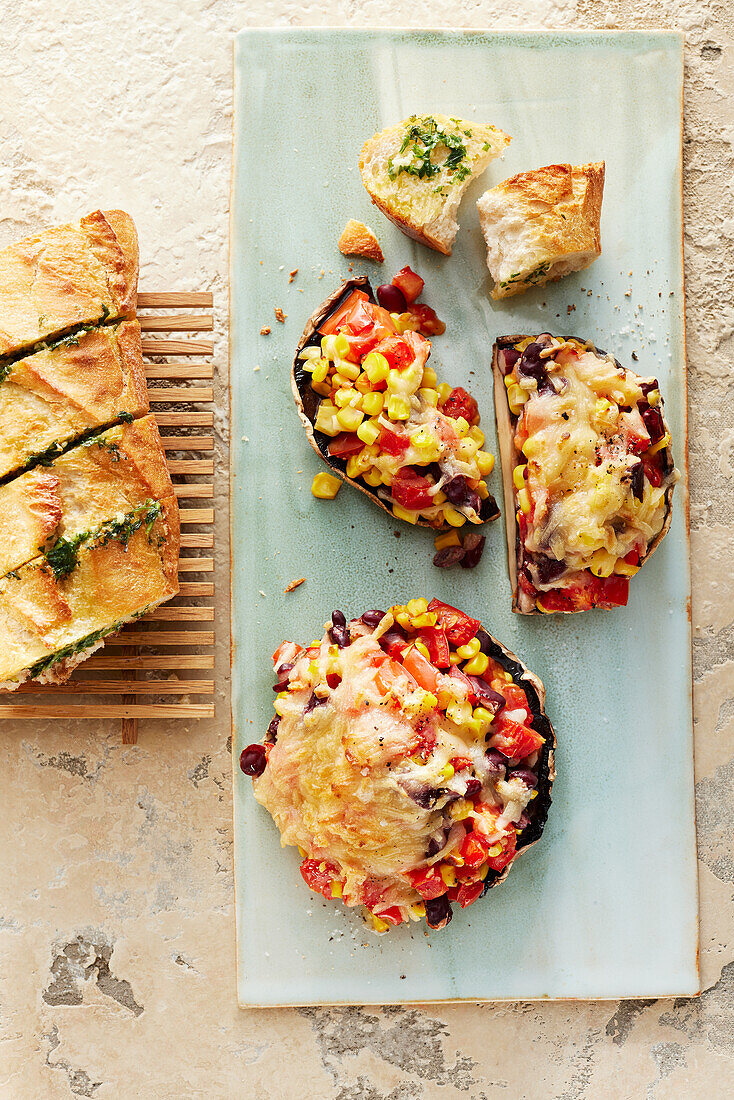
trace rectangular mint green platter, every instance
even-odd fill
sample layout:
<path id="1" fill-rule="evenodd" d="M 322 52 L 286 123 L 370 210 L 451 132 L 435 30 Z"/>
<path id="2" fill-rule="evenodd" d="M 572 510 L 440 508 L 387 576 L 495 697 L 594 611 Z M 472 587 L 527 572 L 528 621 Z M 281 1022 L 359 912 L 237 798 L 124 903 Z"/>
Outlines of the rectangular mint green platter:
<path id="1" fill-rule="evenodd" d="M 443 32 L 282 30 L 242 32 L 236 39 L 233 209 L 231 224 L 231 397 L 232 681 L 238 989 L 242 1006 L 551 998 L 631 998 L 692 994 L 699 991 L 696 858 L 693 785 L 681 184 L 682 39 L 668 33 L 508 34 Z M 478 399 L 489 448 L 497 455 L 490 364 L 496 335 L 544 331 L 582 335 L 661 383 L 682 481 L 675 493 L 673 525 L 660 548 L 633 582 L 627 609 L 528 619 L 511 614 L 503 518 L 489 527 L 483 560 L 475 571 L 435 569 L 431 533 L 392 520 L 349 486 L 331 503 L 312 498 L 310 481 L 323 467 L 306 440 L 291 397 L 289 373 L 294 348 L 310 313 L 350 272 L 335 243 L 350 216 L 374 227 L 385 251 L 385 265 L 354 264 L 378 285 L 408 262 L 426 279 L 425 299 L 447 323 L 447 333 L 434 341 L 432 361 L 442 380 L 466 385 Z M 364 929 L 358 912 L 311 894 L 301 880 L 295 849 L 280 849 L 278 833 L 236 765 L 241 747 L 261 738 L 274 712 L 270 655 L 284 637 L 301 642 L 318 636 L 333 607 L 352 615 L 420 595 L 437 596 L 473 613 L 543 679 L 558 746 L 554 801 L 543 840 L 519 860 L 508 880 L 436 934 L 416 924 L 379 938 Z M 606 159 L 602 256 L 589 270 L 498 304 L 491 301 L 475 202 L 483 190 L 516 172 L 560 161 L 579 163 Z M 514 137 L 503 161 L 495 161 L 464 199 L 455 251 L 448 259 L 408 240 L 371 205 L 356 168 L 361 143 L 372 133 L 413 113 L 438 113 L 496 124 Z M 302 576 L 306 583 L 286 596 L 287 583 Z M 489 481 L 501 501 L 499 470 Z M 287 314 L 284 324 L 275 322 L 274 306 Z"/>

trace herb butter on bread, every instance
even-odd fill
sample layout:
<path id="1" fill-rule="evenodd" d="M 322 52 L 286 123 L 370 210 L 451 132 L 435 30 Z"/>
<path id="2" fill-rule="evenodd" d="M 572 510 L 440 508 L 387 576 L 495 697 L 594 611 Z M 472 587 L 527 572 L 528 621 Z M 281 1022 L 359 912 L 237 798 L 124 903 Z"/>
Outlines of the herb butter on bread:
<path id="1" fill-rule="evenodd" d="M 439 116 L 412 116 L 376 134 L 365 143 L 360 154 L 359 165 L 362 180 L 374 204 L 408 236 L 446 255 L 450 255 L 458 229 L 456 215 L 462 197 L 471 180 L 483 172 L 492 159 L 502 154 L 511 139 L 506 133 L 492 126 Z"/>
<path id="2" fill-rule="evenodd" d="M 505 298 L 558 279 L 565 275 L 588 267 L 601 253 L 600 223 L 605 173 L 604 162 L 578 166 L 555 164 L 513 176 L 485 193 L 476 203 L 487 248 L 487 264 L 495 285 L 491 293 L 494 299 Z"/>

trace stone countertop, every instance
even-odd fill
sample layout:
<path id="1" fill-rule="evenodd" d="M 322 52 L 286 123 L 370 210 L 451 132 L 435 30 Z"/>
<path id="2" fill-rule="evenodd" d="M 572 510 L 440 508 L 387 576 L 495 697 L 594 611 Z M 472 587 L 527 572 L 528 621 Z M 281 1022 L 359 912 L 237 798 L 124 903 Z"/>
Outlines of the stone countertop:
<path id="1" fill-rule="evenodd" d="M 422 0 L 408 8 L 387 0 L 299 6 L 287 0 L 255 0 L 250 4 L 212 0 L 18 0 L 3 11 L 1 95 L 4 146 L 0 177 L 0 245 L 98 206 L 121 206 L 133 213 L 141 236 L 142 288 L 212 289 L 214 293 L 219 377 L 217 414 L 217 721 L 189 724 L 143 723 L 138 747 L 122 747 L 118 723 L 21 722 L 3 726 L 0 750 L 2 880 L 0 884 L 0 1100 L 243 1097 L 333 1100 L 476 1100 L 716 1097 L 734 1093 L 734 828 L 734 657 L 731 572 L 734 526 L 734 419 L 727 403 L 734 353 L 734 24 L 729 0 L 523 0 L 509 9 L 499 1 Z M 232 34 L 244 25 L 390 25 L 537 28 L 676 28 L 686 32 L 685 203 L 691 460 L 696 763 L 701 905 L 701 963 L 704 992 L 698 1000 L 438 1006 L 423 1008 L 240 1011 L 235 994 L 231 797 L 228 703 L 226 469 L 227 245 L 232 99 Z"/>

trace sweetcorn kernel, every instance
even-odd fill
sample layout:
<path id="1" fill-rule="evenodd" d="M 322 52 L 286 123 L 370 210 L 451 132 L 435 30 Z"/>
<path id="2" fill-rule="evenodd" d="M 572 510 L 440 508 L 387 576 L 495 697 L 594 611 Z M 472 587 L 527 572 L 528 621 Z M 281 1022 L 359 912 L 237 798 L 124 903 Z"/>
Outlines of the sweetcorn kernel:
<path id="1" fill-rule="evenodd" d="M 311 489 L 313 496 L 322 499 L 334 499 L 342 485 L 341 480 L 327 473 L 319 473 L 313 478 Z"/>
<path id="2" fill-rule="evenodd" d="M 471 719 L 472 715 L 471 705 L 467 702 L 459 702 L 455 700 L 446 707 L 446 714 L 449 719 L 458 725 L 462 725 Z"/>
<path id="3" fill-rule="evenodd" d="M 489 659 L 487 655 L 480 652 L 469 661 L 465 666 L 464 670 L 468 675 L 483 676 L 487 669 L 489 663 Z"/>
<path id="4" fill-rule="evenodd" d="M 463 660 L 469 660 L 475 657 L 480 651 L 481 647 L 480 640 L 476 637 L 456 649 L 457 655 Z"/>
<path id="5" fill-rule="evenodd" d="M 354 381 L 358 378 L 361 372 L 359 366 L 346 359 L 340 357 L 335 360 L 335 368 L 342 376 Z"/>
<path id="6" fill-rule="evenodd" d="M 449 809 L 450 817 L 455 821 L 464 820 L 469 816 L 473 808 L 472 803 L 465 799 L 460 799 L 449 805 Z"/>
<path id="7" fill-rule="evenodd" d="M 525 487 L 525 477 L 527 466 L 523 464 L 515 467 L 513 471 L 513 483 L 516 489 L 520 490 Z"/>
<path id="8" fill-rule="evenodd" d="M 428 387 L 435 388 L 437 384 L 437 374 L 431 367 L 425 366 L 423 373 L 423 386 Z"/>
<path id="9" fill-rule="evenodd" d="M 436 626 L 437 620 L 436 614 L 427 612 L 413 617 L 411 621 L 413 627 L 417 629 L 432 628 Z"/>
<path id="10" fill-rule="evenodd" d="M 452 387 L 446 383 L 442 383 L 436 386 L 436 387 L 441 405 L 446 401 L 453 391 Z"/>
<path id="11" fill-rule="evenodd" d="M 362 407 L 366 414 L 370 416 L 378 416 L 383 409 L 384 399 L 382 393 L 376 391 L 365 393 L 362 399 Z"/>
<path id="12" fill-rule="evenodd" d="M 398 518 L 415 525 L 417 522 L 420 512 L 406 509 L 396 503 L 391 506 L 392 508 L 393 514 Z"/>
<path id="13" fill-rule="evenodd" d="M 518 415 L 522 410 L 528 396 L 526 392 L 519 386 L 513 385 L 508 390 L 508 403 L 510 410 L 513 415 Z"/>
<path id="14" fill-rule="evenodd" d="M 361 410 L 351 407 L 347 407 L 339 410 L 336 415 L 336 420 L 344 431 L 356 431 L 357 427 L 361 424 L 364 418 L 364 414 Z"/>
<path id="15" fill-rule="evenodd" d="M 343 891 L 342 884 L 336 880 L 331 883 L 331 898 L 341 898 L 343 895 Z"/>
<path id="16" fill-rule="evenodd" d="M 464 437 L 468 434 L 470 427 L 469 422 L 462 416 L 455 419 L 455 430 L 460 437 Z"/>
<path id="17" fill-rule="evenodd" d="M 410 407 L 407 401 L 401 396 L 393 394 L 389 397 L 388 404 L 388 416 L 391 420 L 396 421 L 408 420 L 410 413 Z"/>
<path id="18" fill-rule="evenodd" d="M 378 933 L 384 933 L 388 931 L 390 926 L 388 922 L 379 917 L 374 914 L 370 914 L 370 920 L 373 930 Z"/>
<path id="19" fill-rule="evenodd" d="M 383 381 L 387 379 L 389 371 L 389 363 L 385 356 L 378 352 L 373 351 L 366 356 L 363 362 L 363 369 L 372 383 Z"/>
<path id="20" fill-rule="evenodd" d="M 329 362 L 326 358 L 322 358 L 315 362 L 312 373 L 312 381 L 319 383 L 324 382 L 329 372 Z"/>
<path id="21" fill-rule="evenodd" d="M 420 388 L 418 391 L 419 396 L 429 405 L 433 407 L 437 407 L 439 399 L 439 396 L 437 390 L 433 388 Z"/>
<path id="22" fill-rule="evenodd" d="M 424 643 L 420 641 L 416 641 L 414 644 L 415 648 L 427 659 L 430 659 L 430 655 L 428 650 Z"/>
<path id="23" fill-rule="evenodd" d="M 457 885 L 457 881 L 456 873 L 454 868 L 447 864 L 443 864 L 440 868 L 440 874 L 446 886 L 450 888 Z"/>
<path id="24" fill-rule="evenodd" d="M 530 496 L 527 489 L 523 487 L 517 494 L 517 501 L 521 511 L 525 514 L 529 514 L 531 507 L 531 503 Z"/>
<path id="25" fill-rule="evenodd" d="M 458 528 L 464 525 L 466 521 L 466 517 L 450 505 L 447 505 L 443 510 L 443 515 L 445 520 L 450 526 Z"/>
<path id="26" fill-rule="evenodd" d="M 349 355 L 350 351 L 350 344 L 348 338 L 342 333 L 335 335 L 333 341 L 333 348 L 337 356 L 343 358 Z"/>
<path id="27" fill-rule="evenodd" d="M 495 465 L 495 457 L 490 453 L 480 449 L 475 456 L 475 460 L 481 476 L 487 476 L 492 473 Z"/>
<path id="28" fill-rule="evenodd" d="M 362 422 L 357 429 L 357 436 L 366 444 L 374 444 L 380 436 L 381 430 L 378 424 L 373 420 L 368 420 Z"/>
<path id="29" fill-rule="evenodd" d="M 454 777 L 455 771 L 454 767 L 449 762 L 441 769 L 440 774 L 443 779 L 448 781 Z"/>
<path id="30" fill-rule="evenodd" d="M 613 570 L 615 574 L 631 577 L 635 575 L 639 570 L 640 566 L 627 563 L 623 558 L 619 558 L 614 565 Z"/>
<path id="31" fill-rule="evenodd" d="M 425 692 L 422 701 L 422 708 L 428 710 L 433 710 L 438 706 L 438 701 L 435 695 L 430 692 Z"/>
<path id="32" fill-rule="evenodd" d="M 362 474 L 362 479 L 371 487 L 375 488 L 382 484 L 382 476 L 378 470 L 373 469 Z"/>
<path id="33" fill-rule="evenodd" d="M 601 578 L 609 577 L 614 570 L 615 572 L 616 557 L 603 548 L 594 552 L 589 563 L 589 568 L 594 575 Z"/>
<path id="34" fill-rule="evenodd" d="M 412 616 L 421 614 L 427 611 L 428 607 L 428 601 L 424 598 L 416 598 L 408 601 L 406 608 L 409 614 Z"/>

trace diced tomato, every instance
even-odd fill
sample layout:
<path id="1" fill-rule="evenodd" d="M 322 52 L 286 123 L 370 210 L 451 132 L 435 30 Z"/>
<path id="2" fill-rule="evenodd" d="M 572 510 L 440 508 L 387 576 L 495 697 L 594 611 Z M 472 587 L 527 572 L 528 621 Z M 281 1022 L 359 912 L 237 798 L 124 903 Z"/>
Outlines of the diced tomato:
<path id="1" fill-rule="evenodd" d="M 455 899 L 462 908 L 466 908 L 479 898 L 484 887 L 484 882 L 480 882 L 468 884 L 462 884 L 458 889 L 457 894 Z"/>
<path id="2" fill-rule="evenodd" d="M 426 900 L 430 900 L 447 893 L 447 887 L 436 866 L 409 872 L 408 877 L 414 889 Z"/>
<path id="3" fill-rule="evenodd" d="M 436 613 L 438 620 L 445 628 L 448 641 L 452 646 L 457 647 L 466 644 L 474 638 L 481 625 L 480 621 L 472 618 L 453 606 L 444 603 L 434 598 L 428 606 L 428 611 Z"/>
<path id="4" fill-rule="evenodd" d="M 294 644 L 286 640 L 285 639 L 272 655 L 273 665 L 276 666 L 282 661 L 284 652 Z M 299 654 L 303 653 L 303 648 L 296 644 L 293 649 L 293 653 L 289 660 L 295 661 Z"/>
<path id="5" fill-rule="evenodd" d="M 382 694 L 387 694 L 393 686 L 398 678 L 407 676 L 409 681 L 418 686 L 411 673 L 404 666 L 393 660 L 388 658 L 378 669 L 376 675 L 376 681 L 378 688 Z"/>
<path id="6" fill-rule="evenodd" d="M 304 859 L 300 866 L 300 871 L 304 880 L 311 890 L 321 894 L 325 897 L 331 898 L 331 883 L 337 878 L 338 872 L 336 867 L 329 862 L 312 859 Z"/>
<path id="7" fill-rule="evenodd" d="M 440 669 L 448 668 L 450 651 L 445 629 L 441 626 L 423 628 L 418 636 L 428 650 L 430 661 Z"/>
<path id="8" fill-rule="evenodd" d="M 462 756 L 451 757 L 450 763 L 456 773 L 457 772 L 472 766 L 473 761 L 469 757 Z"/>
<path id="9" fill-rule="evenodd" d="M 393 906 L 374 914 L 392 925 L 396 926 L 402 923 L 403 919 L 399 906 Z"/>
<path id="10" fill-rule="evenodd" d="M 506 705 L 508 710 L 523 709 L 529 713 L 529 708 L 526 694 L 523 689 L 514 684 L 503 683 L 496 687 L 506 700 Z"/>
<path id="11" fill-rule="evenodd" d="M 485 837 L 475 832 L 471 832 L 465 838 L 460 849 L 460 853 L 464 861 L 464 865 L 469 869 L 474 870 L 480 867 L 488 859 L 489 844 Z"/>
<path id="12" fill-rule="evenodd" d="M 331 673 L 326 675 L 327 684 L 332 690 L 338 687 L 341 682 L 341 676 L 335 673 Z"/>
<path id="13" fill-rule="evenodd" d="M 422 655 L 416 648 L 412 647 L 403 658 L 403 666 L 424 690 L 434 693 L 438 690 L 438 681 L 439 673 L 435 666 Z"/>
<path id="14" fill-rule="evenodd" d="M 632 550 L 625 556 L 623 560 L 628 564 L 632 566 L 638 566 L 640 559 L 640 555 L 638 550 Z"/>
<path id="15" fill-rule="evenodd" d="M 445 323 L 440 320 L 434 310 L 430 307 L 421 303 L 416 303 L 411 306 L 409 311 L 412 316 L 418 321 L 420 333 L 427 337 L 444 334 L 446 328 Z"/>
<path id="16" fill-rule="evenodd" d="M 355 289 L 338 309 L 324 321 L 318 330 L 323 335 L 329 335 L 335 333 L 340 324 L 346 321 L 355 310 L 360 301 L 369 301 L 368 295 L 363 290 Z"/>
<path id="17" fill-rule="evenodd" d="M 543 745 L 544 739 L 532 729 L 524 724 L 506 718 L 502 712 L 495 720 L 490 744 L 509 758 L 516 760 L 521 760 L 535 752 Z"/>
<path id="18" fill-rule="evenodd" d="M 394 500 L 403 507 L 409 510 L 419 510 L 432 507 L 434 503 L 433 497 L 429 491 L 431 487 L 431 482 L 416 471 L 413 467 L 407 466 L 399 469 L 394 477 L 390 490 Z"/>
<path id="19" fill-rule="evenodd" d="M 629 593 L 629 578 L 613 574 L 605 578 L 597 578 L 599 582 L 597 597 L 594 604 L 601 608 L 610 608 L 620 606 L 626 606 Z"/>
<path id="20" fill-rule="evenodd" d="M 380 444 L 380 449 L 387 454 L 398 456 L 402 455 L 410 446 L 410 441 L 407 435 L 400 435 L 384 427 L 381 429 Z"/>
<path id="21" fill-rule="evenodd" d="M 468 690 L 468 701 L 473 705 L 477 700 L 475 685 L 464 672 L 454 665 L 450 667 L 449 676 L 457 680 L 466 686 Z"/>
<path id="22" fill-rule="evenodd" d="M 392 283 L 402 291 L 408 305 L 412 305 L 420 296 L 424 287 L 424 280 L 407 265 L 392 278 Z"/>
<path id="23" fill-rule="evenodd" d="M 462 417 L 471 425 L 479 423 L 479 413 L 477 401 L 462 387 L 456 387 L 440 407 L 446 415 L 455 419 Z"/>
<path id="24" fill-rule="evenodd" d="M 489 856 L 487 861 L 491 869 L 498 871 L 502 870 L 514 859 L 516 852 L 516 834 L 513 828 L 508 835 L 501 840 L 502 850 L 497 856 Z"/>
<path id="25" fill-rule="evenodd" d="M 411 365 L 415 357 L 413 349 L 408 342 L 401 335 L 388 335 L 377 344 L 375 351 L 385 356 L 391 368 L 401 370 Z"/>
<path id="26" fill-rule="evenodd" d="M 661 469 L 657 461 L 657 455 L 651 456 L 643 455 L 642 460 L 645 475 L 652 486 L 656 488 L 661 486 L 663 477 Z"/>
<path id="27" fill-rule="evenodd" d="M 358 453 L 363 449 L 364 444 L 354 432 L 343 432 L 329 440 L 328 451 L 332 457 L 341 458 L 345 458 Z"/>

